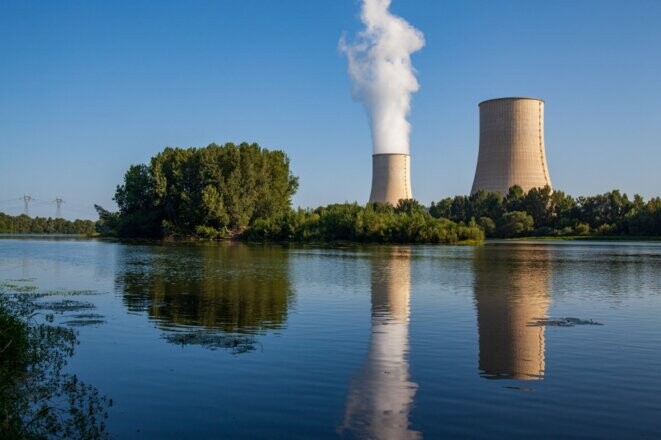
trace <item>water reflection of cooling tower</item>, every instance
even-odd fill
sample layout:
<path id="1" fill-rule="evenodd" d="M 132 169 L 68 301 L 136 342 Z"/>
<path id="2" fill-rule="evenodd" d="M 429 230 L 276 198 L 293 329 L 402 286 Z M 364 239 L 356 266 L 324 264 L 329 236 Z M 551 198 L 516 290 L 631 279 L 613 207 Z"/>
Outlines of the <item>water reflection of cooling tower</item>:
<path id="1" fill-rule="evenodd" d="M 411 285 L 410 248 L 398 248 L 391 251 L 387 256 L 375 258 L 372 263 L 371 286 L 371 305 L 372 311 L 370 344 L 367 358 L 361 372 L 351 383 L 345 413 L 344 430 L 354 436 L 361 438 L 388 439 L 403 439 L 420 438 L 420 433 L 409 430 L 409 415 L 417 388 L 416 384 L 410 381 L 408 358 L 409 343 L 408 339 L 409 301 Z"/>
<path id="2" fill-rule="evenodd" d="M 482 248 L 476 248 L 474 263 L 475 281 L 474 288 L 479 336 L 479 367 L 484 377 L 524 380 L 541 380 L 545 373 L 545 340 L 544 327 L 531 325 L 537 318 L 546 317 L 550 301 L 548 295 L 550 276 L 550 267 L 548 267 L 548 249 L 539 246 L 520 248 L 512 246 L 489 246 Z"/>

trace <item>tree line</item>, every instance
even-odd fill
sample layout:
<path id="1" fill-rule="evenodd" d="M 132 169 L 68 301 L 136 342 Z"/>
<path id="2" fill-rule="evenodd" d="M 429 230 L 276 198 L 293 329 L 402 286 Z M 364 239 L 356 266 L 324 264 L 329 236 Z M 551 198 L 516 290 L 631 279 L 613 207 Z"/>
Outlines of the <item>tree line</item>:
<path id="1" fill-rule="evenodd" d="M 0 212 L 0 233 L 29 234 L 67 234 L 90 235 L 95 233 L 96 225 L 94 221 L 77 219 L 73 221 L 66 220 L 61 218 L 30 217 L 24 214 L 17 216 L 11 216 L 4 213 Z"/>
<path id="2" fill-rule="evenodd" d="M 291 199 L 298 187 L 298 178 L 291 173 L 289 159 L 283 151 L 265 149 L 256 144 L 221 145 L 212 144 L 203 148 L 167 148 L 152 158 L 148 164 L 133 165 L 126 172 L 123 183 L 117 186 L 114 198 L 120 210 L 114 213 L 96 205 L 99 216 L 96 229 L 104 235 L 150 238 L 177 237 L 211 239 L 234 238 L 257 240 L 312 242 L 346 241 L 390 243 L 453 243 L 463 241 L 480 241 L 487 237 L 615 235 L 661 236 L 661 201 L 658 197 L 645 202 L 638 194 L 631 199 L 617 190 L 600 195 L 574 198 L 561 191 L 552 191 L 549 187 L 532 189 L 526 193 L 516 185 L 503 197 L 499 194 L 480 191 L 471 195 L 443 199 L 426 208 L 414 200 L 400 200 L 397 205 L 370 203 L 363 205 L 355 203 L 333 204 L 312 209 L 291 209 Z"/>
<path id="3" fill-rule="evenodd" d="M 103 234 L 121 237 L 143 237 L 147 238 L 180 237 L 214 239 L 236 237 L 248 240 L 265 240 L 323 242 L 341 240 L 363 242 L 441 242 L 450 243 L 465 240 L 481 240 L 485 237 L 475 222 L 457 224 L 446 219 L 434 219 L 427 209 L 413 200 L 402 201 L 397 207 L 380 204 L 336 204 L 309 210 L 291 208 L 291 198 L 298 187 L 298 178 L 293 176 L 289 168 L 289 158 L 281 151 L 271 151 L 256 144 L 243 143 L 239 145 L 228 143 L 221 146 L 213 144 L 203 148 L 167 148 L 152 158 L 149 164 L 132 165 L 126 172 L 123 183 L 117 186 L 114 198 L 119 208 L 118 213 L 96 206 L 100 218 L 96 228 Z"/>
<path id="4" fill-rule="evenodd" d="M 334 204 L 314 209 L 299 209 L 290 211 L 286 216 L 276 219 L 257 219 L 242 235 L 244 239 L 265 241 L 326 242 L 343 241 L 381 243 L 442 243 L 451 244 L 459 242 L 480 242 L 484 240 L 484 231 L 472 220 L 465 222 L 454 222 L 444 218 L 434 218 L 426 208 L 413 199 L 399 201 L 397 206 L 380 203 L 369 203 L 363 206 L 356 203 Z"/>
<path id="5" fill-rule="evenodd" d="M 592 196 L 573 197 L 561 191 L 553 191 L 548 187 L 534 188 L 525 193 L 519 186 L 512 186 L 504 197 L 497 193 L 489 193 L 479 191 L 469 196 L 457 196 L 432 203 L 429 210 L 431 215 L 437 218 L 447 218 L 456 222 L 463 222 L 473 220 L 483 229 L 487 237 L 500 237 L 505 238 L 529 236 L 661 236 L 661 198 L 655 197 L 645 202 L 641 196 L 636 194 L 632 200 L 618 190 Z"/>

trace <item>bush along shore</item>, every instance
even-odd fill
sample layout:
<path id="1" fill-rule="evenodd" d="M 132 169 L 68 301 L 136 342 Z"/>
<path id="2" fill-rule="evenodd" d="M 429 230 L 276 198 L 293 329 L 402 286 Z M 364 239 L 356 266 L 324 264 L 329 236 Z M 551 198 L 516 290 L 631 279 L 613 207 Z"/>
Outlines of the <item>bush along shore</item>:
<path id="1" fill-rule="evenodd" d="M 107 410 L 113 402 L 93 387 L 80 381 L 76 375 L 66 373 L 66 366 L 78 342 L 77 335 L 72 329 L 52 324 L 54 312 L 47 312 L 50 304 L 39 301 L 52 293 L 36 293 L 36 287 L 24 284 L 26 280 L 13 280 L 9 282 L 0 282 L 0 439 L 33 439 L 56 438 L 101 439 L 109 437 L 106 427 Z M 72 301 L 62 301 L 63 308 Z"/>
<path id="2" fill-rule="evenodd" d="M 472 195 L 443 199 L 426 208 L 414 200 L 400 200 L 397 205 L 370 203 L 363 205 L 355 203 L 334 204 L 314 209 L 291 209 L 291 199 L 298 187 L 298 179 L 290 171 L 288 158 L 283 151 L 271 151 L 254 144 L 228 144 L 221 146 L 212 144 L 204 148 L 167 148 L 152 158 L 150 163 L 131 166 L 125 174 L 123 183 L 116 188 L 115 197 L 119 210 L 114 213 L 96 205 L 99 218 L 95 228 L 103 235 L 124 238 L 239 239 L 255 241 L 310 242 L 320 243 L 341 241 L 383 243 L 479 243 L 486 237 L 512 238 L 525 237 L 570 237 L 661 236 L 661 198 L 653 198 L 646 202 L 638 194 L 632 199 L 616 190 L 601 195 L 575 198 L 549 188 L 536 188 L 526 192 L 514 185 L 504 197 L 497 193 L 478 192 Z"/>
<path id="3" fill-rule="evenodd" d="M 456 223 L 444 218 L 434 218 L 427 209 L 414 200 L 401 200 L 396 208 L 389 204 L 372 203 L 362 206 L 355 203 L 336 204 L 311 210 L 298 209 L 279 219 L 257 219 L 242 233 L 241 238 L 252 241 L 334 242 L 341 241 L 368 243 L 479 243 L 485 239 L 483 230 L 473 221 Z"/>

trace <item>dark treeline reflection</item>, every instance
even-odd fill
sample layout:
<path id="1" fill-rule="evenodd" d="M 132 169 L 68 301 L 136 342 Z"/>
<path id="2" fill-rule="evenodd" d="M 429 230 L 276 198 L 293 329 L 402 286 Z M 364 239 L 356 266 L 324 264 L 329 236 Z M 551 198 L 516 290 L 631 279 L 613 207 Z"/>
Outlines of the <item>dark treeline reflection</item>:
<path id="1" fill-rule="evenodd" d="M 350 437 L 384 439 L 401 439 L 420 438 L 420 433 L 409 429 L 409 416 L 418 386 L 410 380 L 408 356 L 409 348 L 409 306 L 411 287 L 411 251 L 409 247 L 397 247 L 375 252 L 371 259 L 371 333 L 367 357 L 361 370 L 351 382 L 346 404 L 343 434 Z"/>
<path id="2" fill-rule="evenodd" d="M 479 368 L 485 378 L 499 378 L 523 380 L 541 380 L 545 373 L 545 335 L 543 326 L 534 326 L 533 322 L 547 317 L 550 300 L 549 294 L 551 273 L 550 252 L 546 246 L 486 246 L 475 248 L 474 267 L 475 278 L 474 290 L 479 338 Z"/>
<path id="3" fill-rule="evenodd" d="M 129 311 L 147 312 L 161 329 L 194 332 L 204 332 L 204 338 L 179 337 L 166 339 L 182 343 L 199 343 L 212 346 L 225 344 L 209 339 L 209 332 L 233 334 L 257 334 L 272 329 L 282 328 L 287 318 L 287 310 L 292 299 L 287 250 L 279 247 L 250 246 L 238 243 L 152 246 L 123 246 L 116 283 L 123 296 Z"/>

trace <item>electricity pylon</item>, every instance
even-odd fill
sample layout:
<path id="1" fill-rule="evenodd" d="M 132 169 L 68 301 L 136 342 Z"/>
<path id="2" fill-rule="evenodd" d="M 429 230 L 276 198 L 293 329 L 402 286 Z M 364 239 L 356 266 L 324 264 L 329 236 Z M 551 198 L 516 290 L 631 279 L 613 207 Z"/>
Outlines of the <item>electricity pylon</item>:
<path id="1" fill-rule="evenodd" d="M 56 218 L 62 218 L 62 211 L 61 209 L 64 202 L 64 201 L 62 198 L 58 197 L 55 199 L 56 207 Z"/>
<path id="2" fill-rule="evenodd" d="M 24 213 L 25 215 L 29 215 L 29 203 L 32 199 L 32 197 L 28 194 L 24 194 L 23 198 L 24 202 Z"/>

